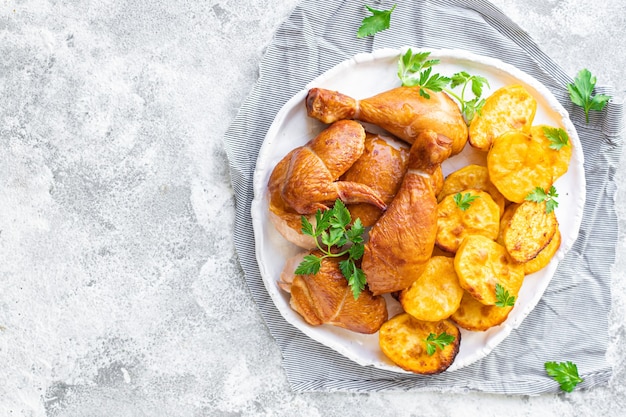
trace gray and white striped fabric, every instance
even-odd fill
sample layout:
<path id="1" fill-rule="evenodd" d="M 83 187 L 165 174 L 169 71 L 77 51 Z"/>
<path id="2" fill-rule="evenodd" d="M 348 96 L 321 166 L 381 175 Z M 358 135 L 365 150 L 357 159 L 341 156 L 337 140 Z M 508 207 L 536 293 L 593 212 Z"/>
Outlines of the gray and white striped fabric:
<path id="1" fill-rule="evenodd" d="M 584 121 L 584 114 L 569 101 L 566 84 L 572 81 L 567 74 L 538 49 L 528 35 L 486 0 L 392 0 L 367 3 L 383 10 L 397 4 L 393 17 L 393 28 L 366 39 L 357 39 L 355 35 L 362 19 L 368 15 L 361 0 L 304 0 L 278 30 L 262 61 L 259 80 L 225 136 L 225 146 L 229 158 L 237 210 L 234 237 L 239 259 L 251 292 L 283 356 L 284 368 L 293 391 L 352 391 L 359 392 L 389 390 L 479 391 L 513 394 L 536 394 L 559 391 L 558 384 L 544 374 L 545 360 L 575 360 L 585 382 L 578 387 L 584 388 L 607 382 L 612 372 L 604 357 L 608 342 L 608 315 L 610 308 L 610 267 L 614 261 L 617 232 L 617 219 L 613 208 L 615 189 L 613 177 L 619 159 L 624 125 L 622 103 L 610 103 L 602 113 L 594 112 L 588 125 Z M 584 147 L 587 188 L 587 201 L 579 239 L 560 265 L 543 298 L 528 318 L 486 358 L 458 371 L 431 376 L 406 375 L 358 365 L 304 335 L 285 321 L 275 307 L 265 289 L 256 262 L 250 208 L 253 197 L 253 174 L 258 151 L 268 129 L 281 106 L 315 77 L 354 54 L 381 48 L 398 48 L 406 45 L 417 47 L 461 49 L 502 60 L 532 75 L 550 89 L 570 114 Z M 601 93 L 612 94 L 608 88 Z"/>

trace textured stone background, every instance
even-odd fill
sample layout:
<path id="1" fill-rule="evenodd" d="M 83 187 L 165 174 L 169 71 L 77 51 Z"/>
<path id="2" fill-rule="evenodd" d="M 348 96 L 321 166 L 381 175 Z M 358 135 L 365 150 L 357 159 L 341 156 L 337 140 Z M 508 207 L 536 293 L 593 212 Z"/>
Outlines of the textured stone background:
<path id="1" fill-rule="evenodd" d="M 232 236 L 234 202 L 221 138 L 256 80 L 259 62 L 275 30 L 297 4 L 298 0 L 119 1 L 0 0 L 0 416 L 86 417 L 91 416 L 362 416 L 366 415 L 425 416 L 437 415 L 534 416 L 622 415 L 626 405 L 626 320 L 625 167 L 618 172 L 618 211 L 622 231 L 614 273 L 609 359 L 615 368 L 615 377 L 607 387 L 553 396 L 513 397 L 472 393 L 467 395 L 417 394 L 292 394 L 280 366 L 280 355 L 253 304 L 235 258 Z M 624 100 L 626 4 L 623 0 L 497 0 L 493 2 L 534 37 L 543 50 L 573 76 L 584 66 L 598 76 L 599 83 L 619 88 L 616 99 Z"/>

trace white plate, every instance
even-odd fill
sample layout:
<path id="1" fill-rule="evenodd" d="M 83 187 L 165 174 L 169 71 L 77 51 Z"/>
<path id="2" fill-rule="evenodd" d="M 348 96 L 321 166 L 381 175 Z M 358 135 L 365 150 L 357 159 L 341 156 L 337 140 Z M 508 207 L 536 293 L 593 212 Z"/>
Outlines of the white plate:
<path id="1" fill-rule="evenodd" d="M 254 176 L 254 198 L 251 209 L 256 245 L 256 255 L 262 278 L 273 301 L 285 320 L 313 339 L 331 348 L 359 364 L 400 372 L 405 372 L 388 360 L 379 349 L 378 334 L 362 335 L 329 325 L 309 326 L 289 305 L 290 295 L 281 290 L 277 285 L 285 260 L 301 250 L 288 242 L 275 230 L 268 216 L 267 182 L 274 167 L 291 149 L 305 144 L 326 126 L 306 116 L 304 101 L 308 90 L 314 87 L 336 90 L 358 99 L 362 99 L 401 85 L 397 75 L 398 58 L 407 48 L 378 50 L 371 53 L 359 54 L 343 62 L 316 78 L 282 107 L 268 131 L 260 151 Z M 503 85 L 518 83 L 524 85 L 537 101 L 537 110 L 534 124 L 548 124 L 566 129 L 573 146 L 573 153 L 568 172 L 556 182 L 559 206 L 556 211 L 562 234 L 562 243 L 560 249 L 547 267 L 525 278 L 516 305 L 505 322 L 484 332 L 462 331 L 460 351 L 448 372 L 464 367 L 486 356 L 519 325 L 538 303 L 556 269 L 557 265 L 576 240 L 582 216 L 585 199 L 585 183 L 582 149 L 576 132 L 565 110 L 547 88 L 527 74 L 501 61 L 457 50 L 431 50 L 430 57 L 440 59 L 441 63 L 434 68 L 434 72 L 449 76 L 461 70 L 486 77 L 491 87 L 483 92 L 484 98 Z M 464 151 L 443 163 L 444 176 L 470 163 L 486 164 L 485 153 L 473 150 L 468 144 Z M 391 317 L 399 311 L 398 305 L 392 300 L 388 303 Z"/>

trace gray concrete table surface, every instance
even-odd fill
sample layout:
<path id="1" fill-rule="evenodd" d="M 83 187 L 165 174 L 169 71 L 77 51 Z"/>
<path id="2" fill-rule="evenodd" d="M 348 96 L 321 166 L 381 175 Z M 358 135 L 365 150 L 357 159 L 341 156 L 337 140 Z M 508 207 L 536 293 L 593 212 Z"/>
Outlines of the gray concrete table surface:
<path id="1" fill-rule="evenodd" d="M 251 298 L 236 260 L 232 237 L 234 202 L 222 137 L 257 79 L 259 62 L 277 27 L 297 5 L 298 0 L 121 1 L 1 0 L 0 13 L 0 416 L 347 416 L 440 416 L 626 415 L 626 317 L 624 297 L 626 293 L 625 192 L 626 168 L 619 169 L 617 207 L 621 229 L 613 275 L 609 359 L 615 371 L 609 386 L 567 394 L 527 397 L 480 394 L 384 393 L 362 395 L 339 393 L 294 394 L 290 391 L 280 362 L 280 355 Z M 584 66 L 597 76 L 600 84 L 616 87 L 622 100 L 626 86 L 626 2 L 622 0 L 493 0 L 495 4 L 534 38 L 541 48 L 573 77 Z"/>

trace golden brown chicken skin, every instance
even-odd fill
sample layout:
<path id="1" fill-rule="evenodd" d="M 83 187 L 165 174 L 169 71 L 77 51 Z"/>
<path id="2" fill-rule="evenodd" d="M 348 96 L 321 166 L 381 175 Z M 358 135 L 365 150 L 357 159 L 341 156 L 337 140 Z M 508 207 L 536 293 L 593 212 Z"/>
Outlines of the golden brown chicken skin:
<path id="1" fill-rule="evenodd" d="M 285 181 L 290 160 L 290 154 L 289 154 L 284 158 L 275 166 L 268 183 L 269 205 L 269 217 L 276 230 L 288 241 L 300 247 L 307 249 L 311 249 L 317 247 L 314 238 L 301 232 L 302 224 L 301 215 L 286 204 L 282 197 L 281 191 Z M 314 218 L 310 214 L 309 221 L 313 222 Z"/>
<path id="2" fill-rule="evenodd" d="M 372 133 L 366 131 L 365 148 L 361 156 L 341 178 L 341 180 L 361 183 L 369 186 L 379 193 L 385 204 L 389 204 L 393 199 L 400 186 L 408 165 L 409 146 L 392 138 Z M 372 226 L 383 213 L 381 209 L 370 204 L 352 204 L 347 206 L 351 214 L 352 219 L 360 218 L 362 223 L 365 227 Z"/>
<path id="3" fill-rule="evenodd" d="M 305 102 L 308 115 L 325 123 L 331 123 L 337 120 L 346 119 L 353 119 L 377 125 L 410 144 L 424 131 L 429 130 L 448 137 L 452 142 L 452 155 L 456 154 L 462 151 L 468 139 L 468 128 L 457 104 L 445 92 L 435 92 L 429 91 L 430 99 L 425 98 L 419 94 L 421 87 L 406 87 L 402 86 L 389 90 L 368 98 L 357 100 L 339 92 L 318 88 L 314 88 L 309 91 Z"/>
<path id="4" fill-rule="evenodd" d="M 365 203 L 372 204 L 382 209 L 387 208 L 379 194 L 366 185 L 348 181 L 337 181 L 363 153 L 365 136 L 364 128 L 357 121 L 341 120 L 332 124 L 305 145 L 294 149 L 279 162 L 270 177 L 268 187 L 273 208 L 281 209 L 281 204 L 297 214 L 312 214 L 318 209 L 325 210 L 337 199 L 341 199 L 344 203 Z"/>
<path id="5" fill-rule="evenodd" d="M 369 232 L 369 240 L 366 244 L 362 262 L 362 268 L 366 276 L 369 289 L 376 295 L 402 290 L 410 285 L 424 270 L 433 250 L 437 231 L 437 202 L 432 177 L 437 171 L 441 164 L 450 154 L 451 141 L 446 137 L 431 131 L 426 131 L 419 136 L 411 147 L 407 172 L 400 188 L 387 210 Z"/>
<path id="6" fill-rule="evenodd" d="M 358 298 L 354 299 L 353 293 L 339 267 L 339 258 L 323 258 L 320 270 L 317 274 L 301 275 L 294 275 L 295 267 L 301 258 L 296 256 L 294 260 L 288 261 L 282 274 L 279 284 L 282 289 L 291 293 L 290 306 L 302 316 L 307 323 L 314 325 L 328 324 L 344 328 L 358 333 L 369 334 L 375 333 L 388 318 L 385 299 L 381 296 L 375 296 L 367 289 L 361 292 Z M 320 251 L 311 253 L 321 255 Z"/>

